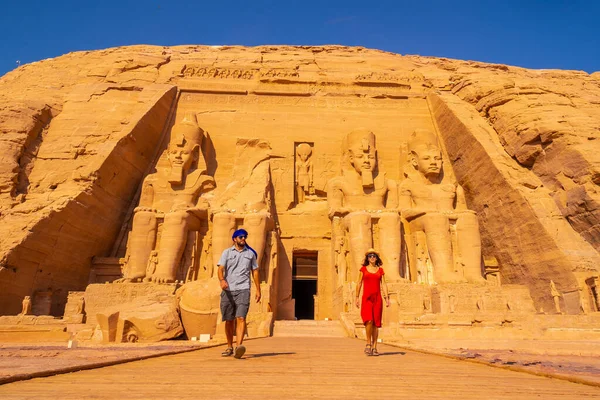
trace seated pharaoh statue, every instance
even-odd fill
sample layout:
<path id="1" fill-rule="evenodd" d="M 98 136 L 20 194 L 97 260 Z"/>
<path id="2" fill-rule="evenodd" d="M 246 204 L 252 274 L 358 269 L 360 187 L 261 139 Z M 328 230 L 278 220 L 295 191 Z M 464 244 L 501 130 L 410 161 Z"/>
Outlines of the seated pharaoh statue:
<path id="1" fill-rule="evenodd" d="M 262 268 L 262 262 L 267 243 L 267 231 L 272 230 L 271 205 L 271 181 L 270 168 L 271 148 L 268 142 L 258 139 L 251 139 L 239 138 L 236 143 L 235 156 L 232 172 L 232 179 L 223 192 L 216 196 L 211 202 L 212 226 L 212 244 L 213 266 L 217 265 L 223 250 L 232 246 L 232 233 L 237 229 L 243 227 L 248 233 L 248 242 L 257 254 L 257 261 L 262 274 L 266 273 Z M 264 274 L 260 279 L 265 279 Z"/>
<path id="2" fill-rule="evenodd" d="M 127 263 L 124 269 L 124 277 L 116 282 L 131 282 L 150 281 L 158 283 L 166 283 L 175 282 L 177 273 L 188 238 L 188 232 L 200 230 L 202 221 L 208 221 L 208 202 L 200 196 L 215 187 L 214 179 L 207 174 L 206 163 L 201 149 L 205 133 L 199 127 L 194 113 L 186 113 L 184 119 L 172 127 L 170 144 L 156 166 L 157 172 L 148 175 L 144 180 L 139 205 L 134 211 L 132 230 L 129 235 L 127 251 Z"/>
<path id="3" fill-rule="evenodd" d="M 442 154 L 435 135 L 429 131 L 415 131 L 408 142 L 408 157 L 409 165 L 405 172 L 406 177 L 399 186 L 399 200 L 402 217 L 407 221 L 410 232 L 424 231 L 429 256 L 433 269 L 434 283 L 469 282 L 483 282 L 481 264 L 481 243 L 477 217 L 473 211 L 468 210 L 463 189 L 451 177 L 444 174 L 442 167 Z M 456 231 L 456 239 L 452 239 L 452 231 Z M 411 276 L 412 281 L 416 280 L 416 276 Z M 453 242 L 457 246 L 453 250 Z M 458 259 L 454 260 L 454 254 Z M 411 271 L 415 270 L 411 265 Z"/>
<path id="4" fill-rule="evenodd" d="M 346 234 L 351 259 L 344 277 L 339 282 L 356 281 L 366 250 L 373 247 L 373 225 L 376 224 L 378 233 L 378 246 L 381 250 L 383 265 L 387 279 L 393 281 L 400 279 L 400 262 L 401 240 L 400 218 L 397 209 L 397 186 L 395 181 L 386 178 L 384 173 L 379 171 L 375 135 L 367 129 L 359 129 L 350 133 L 344 138 L 341 168 L 341 176 L 332 178 L 328 183 L 327 195 L 329 208 L 329 215 L 333 223 L 333 235 L 332 242 L 336 243 Z"/>

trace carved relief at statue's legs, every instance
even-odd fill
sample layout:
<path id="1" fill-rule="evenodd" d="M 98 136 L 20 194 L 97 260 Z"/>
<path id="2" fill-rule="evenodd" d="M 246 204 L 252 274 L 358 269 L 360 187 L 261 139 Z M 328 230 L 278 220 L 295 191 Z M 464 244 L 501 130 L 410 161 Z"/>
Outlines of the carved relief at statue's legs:
<path id="1" fill-rule="evenodd" d="M 188 235 L 188 231 L 194 228 L 192 225 L 199 225 L 199 222 L 195 216 L 184 210 L 167 213 L 163 221 L 160 244 L 158 255 L 158 262 L 155 273 L 152 275 L 151 280 L 158 283 L 167 283 L 174 282 L 176 278 L 176 274 L 187 242 Z"/>
<path id="2" fill-rule="evenodd" d="M 482 272 L 481 249 L 481 240 L 477 216 L 471 213 L 463 213 L 459 215 L 456 224 L 456 228 L 458 248 L 461 260 L 464 267 L 464 277 L 470 282 L 477 283 L 481 283 L 485 282 Z"/>
<path id="3" fill-rule="evenodd" d="M 372 247 L 372 240 L 371 217 L 368 213 L 359 211 L 348 214 L 344 219 L 345 225 L 349 233 L 349 244 L 351 259 L 351 264 L 348 268 L 349 281 L 356 281 L 358 277 L 358 272 L 364 260 L 365 252 Z"/>
<path id="4" fill-rule="evenodd" d="M 217 265 L 223 251 L 227 248 L 233 246 L 232 235 L 235 230 L 236 225 L 235 222 L 235 217 L 233 214 L 226 212 L 215 213 L 213 217 L 212 246 L 213 265 Z"/>
<path id="5" fill-rule="evenodd" d="M 305 192 L 303 187 L 297 184 L 296 183 L 295 189 L 296 187 L 297 203 L 298 204 L 300 204 L 305 202 Z"/>
<path id="6" fill-rule="evenodd" d="M 388 213 L 383 213 L 379 219 L 379 236 L 380 250 L 384 269 L 387 279 L 391 281 L 397 281 L 401 280 L 400 271 L 401 233 L 401 222 L 399 214 L 396 212 L 390 212 Z"/>
<path id="7" fill-rule="evenodd" d="M 411 223 L 411 229 L 424 231 L 426 235 L 428 251 L 433 265 L 435 281 L 439 283 L 464 282 L 464 279 L 454 271 L 454 266 L 450 233 L 449 221 L 447 215 L 433 213 L 429 213 L 415 219 Z"/>
<path id="8" fill-rule="evenodd" d="M 266 242 L 266 230 L 268 214 L 265 212 L 258 212 L 260 213 L 247 214 L 244 218 L 244 222 L 243 226 L 248 232 L 248 236 L 247 243 L 257 252 L 257 262 L 260 268 L 264 253 Z"/>
<path id="9" fill-rule="evenodd" d="M 149 256 L 155 245 L 156 239 L 157 221 L 155 213 L 150 211 L 139 211 L 135 213 L 133 220 L 133 227 L 130 233 L 129 244 L 129 258 L 123 279 L 118 280 L 117 282 L 136 282 L 140 281 L 145 277 Z"/>

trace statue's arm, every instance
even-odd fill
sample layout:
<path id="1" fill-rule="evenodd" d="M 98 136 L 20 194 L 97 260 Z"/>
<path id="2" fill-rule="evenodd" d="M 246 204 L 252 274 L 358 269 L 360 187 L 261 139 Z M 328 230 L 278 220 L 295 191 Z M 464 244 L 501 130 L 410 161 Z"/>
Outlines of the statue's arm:
<path id="1" fill-rule="evenodd" d="M 407 179 L 401 183 L 401 184 L 398 190 L 398 198 L 399 208 L 401 212 L 402 217 L 409 221 L 421 215 L 425 214 L 425 211 L 414 207 L 412 199 L 412 193 Z"/>
<path id="2" fill-rule="evenodd" d="M 334 178 L 329 181 L 327 189 L 327 198 L 329 210 L 329 216 L 331 217 L 337 214 L 345 212 L 343 205 L 343 195 L 342 186 L 340 180 L 336 178 Z"/>
<path id="3" fill-rule="evenodd" d="M 386 208 L 395 210 L 398 209 L 399 203 L 398 188 L 397 183 L 393 180 L 388 180 L 388 191 L 387 195 Z"/>
<path id="4" fill-rule="evenodd" d="M 468 210 L 465 197 L 464 190 L 461 186 L 457 184 L 456 191 L 456 208 L 455 206 L 456 211 L 466 211 Z"/>
<path id="5" fill-rule="evenodd" d="M 142 187 L 139 204 L 134 211 L 147 211 L 152 208 L 154 200 L 154 193 L 155 195 L 153 184 L 154 182 L 153 175 L 148 175 L 144 180 Z"/>

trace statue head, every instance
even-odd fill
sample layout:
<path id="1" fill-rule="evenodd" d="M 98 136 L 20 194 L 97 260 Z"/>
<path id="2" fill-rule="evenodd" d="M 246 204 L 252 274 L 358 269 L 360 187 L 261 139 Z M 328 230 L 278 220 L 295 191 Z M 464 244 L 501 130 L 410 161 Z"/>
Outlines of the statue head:
<path id="1" fill-rule="evenodd" d="M 310 145 L 306 143 L 302 143 L 297 146 L 296 151 L 298 156 L 302 162 L 306 162 L 312 153 L 312 149 Z"/>
<path id="2" fill-rule="evenodd" d="M 171 167 L 171 172 L 169 178 L 170 184 L 181 184 L 185 176 L 190 170 L 193 167 L 205 169 L 204 160 L 201 149 L 204 133 L 197 123 L 196 117 L 193 112 L 186 112 L 183 120 L 173 126 L 171 133 L 171 138 L 167 152 L 167 158 Z"/>
<path id="3" fill-rule="evenodd" d="M 412 134 L 408 145 L 409 149 L 409 155 L 410 163 L 413 167 L 416 170 L 428 179 L 437 179 L 442 174 L 442 154 L 436 137 L 432 132 L 425 130 L 417 130 Z"/>
<path id="4" fill-rule="evenodd" d="M 351 166 L 355 171 L 361 175 L 363 182 L 363 187 L 373 187 L 373 176 L 377 166 L 377 153 L 375 143 L 375 135 L 369 130 L 361 128 L 350 132 L 345 138 L 343 146 L 345 162 Z"/>

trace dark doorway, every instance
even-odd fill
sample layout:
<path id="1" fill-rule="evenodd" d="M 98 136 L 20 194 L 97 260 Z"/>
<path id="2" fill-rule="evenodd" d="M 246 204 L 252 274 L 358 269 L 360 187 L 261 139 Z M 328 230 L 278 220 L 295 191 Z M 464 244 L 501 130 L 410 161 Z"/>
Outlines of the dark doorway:
<path id="1" fill-rule="evenodd" d="M 318 252 L 294 252 L 293 257 L 292 295 L 295 300 L 295 316 L 297 320 L 306 319 L 314 319 L 315 315 L 315 310 L 314 297 L 317 293 L 317 276 L 318 256 Z"/>

